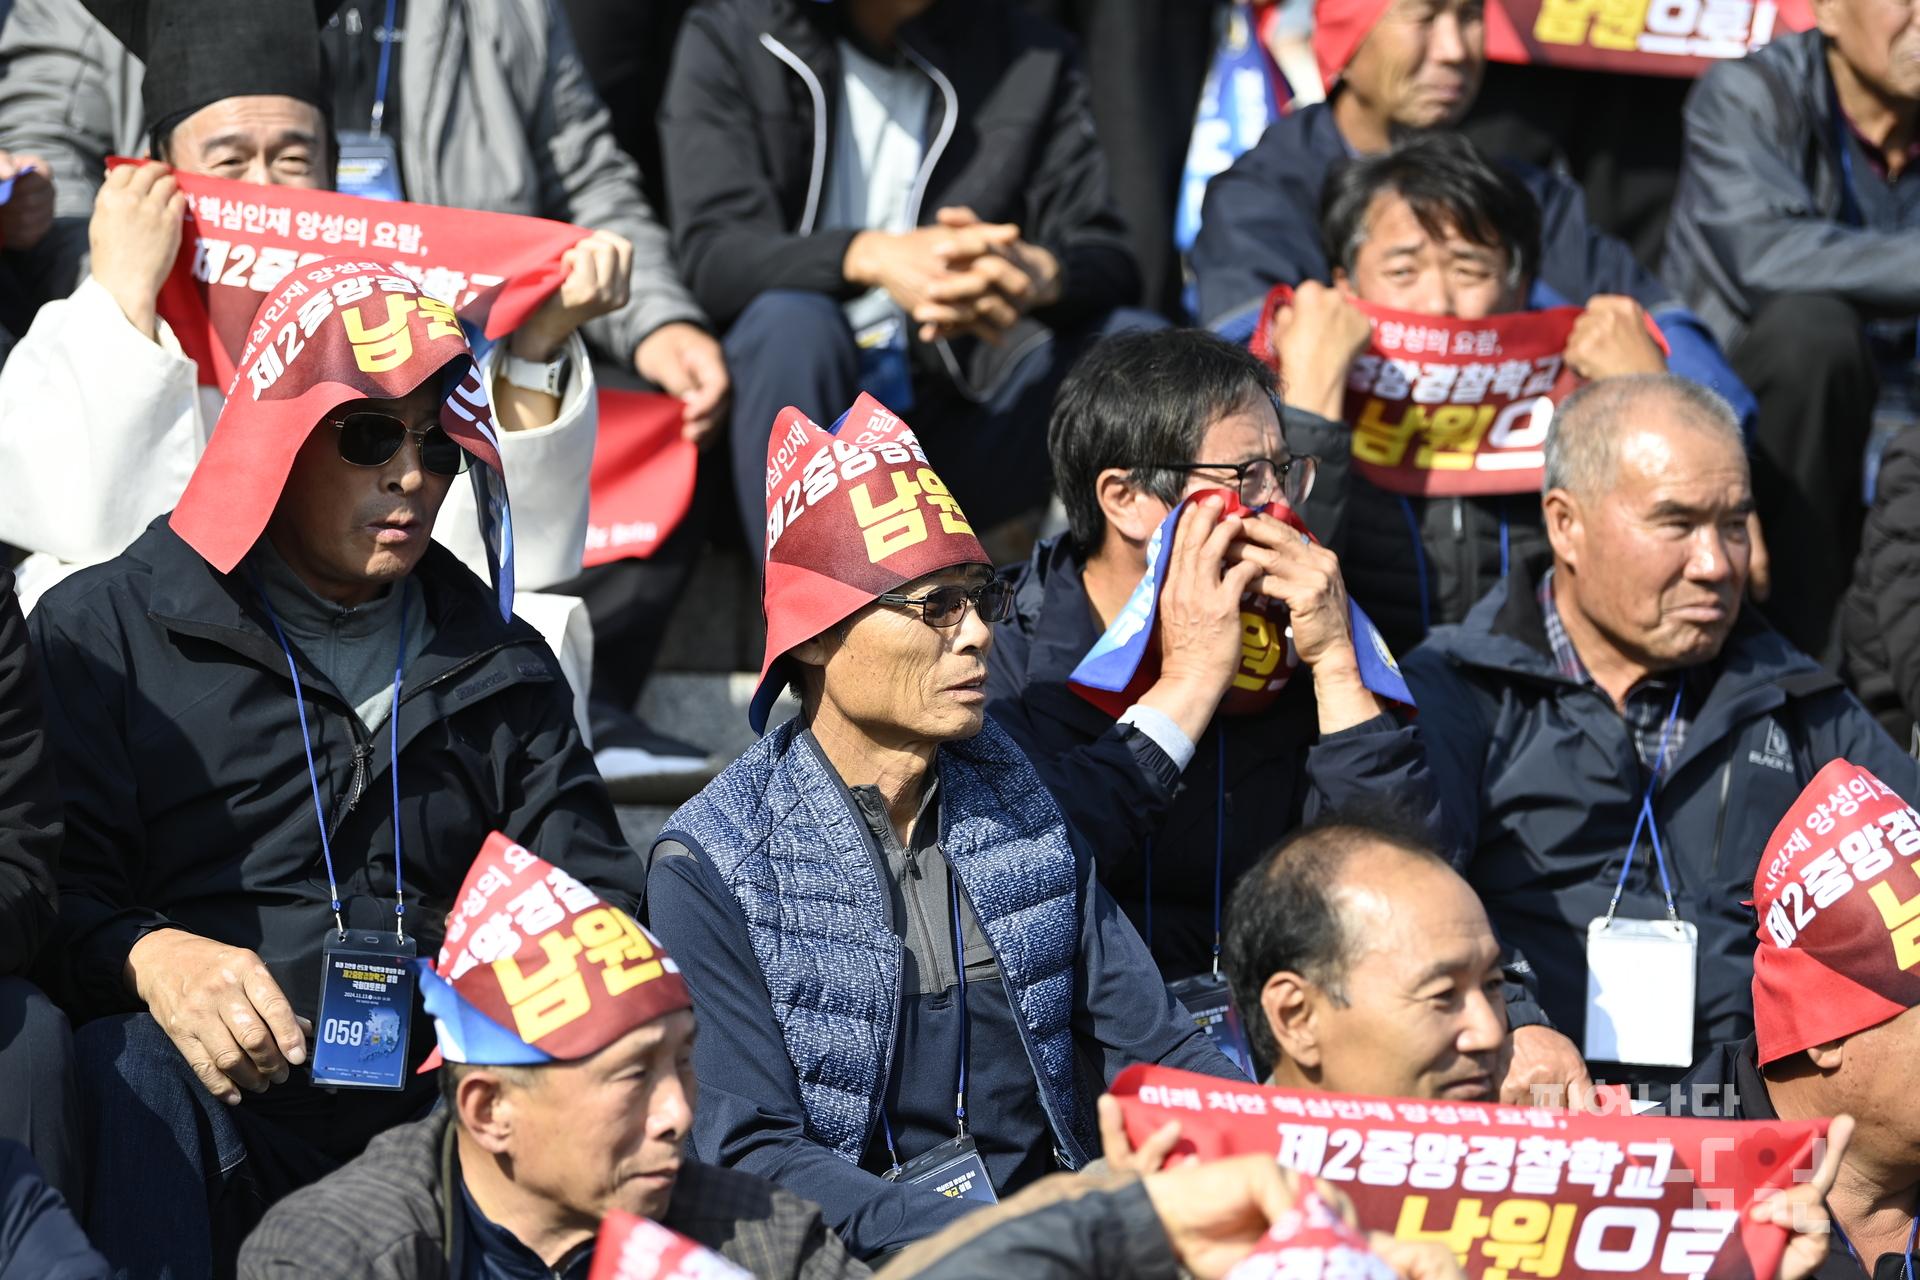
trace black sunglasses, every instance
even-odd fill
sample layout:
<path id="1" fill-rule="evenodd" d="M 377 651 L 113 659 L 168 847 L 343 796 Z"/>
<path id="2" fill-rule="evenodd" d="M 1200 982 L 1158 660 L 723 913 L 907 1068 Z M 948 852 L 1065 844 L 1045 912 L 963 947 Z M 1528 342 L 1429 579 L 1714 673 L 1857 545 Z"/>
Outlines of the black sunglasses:
<path id="1" fill-rule="evenodd" d="M 412 429 L 402 420 L 386 413 L 359 410 L 331 423 L 338 430 L 337 446 L 340 457 L 355 466 L 383 467 L 395 456 L 407 435 L 415 436 L 422 469 L 437 475 L 450 477 L 464 472 L 467 465 L 467 452 L 438 425 L 421 430 Z"/>
<path id="2" fill-rule="evenodd" d="M 1012 586 L 1003 579 L 994 578 L 972 587 L 942 585 L 916 597 L 887 592 L 877 597 L 879 601 L 919 610 L 923 621 L 932 628 L 943 629 L 958 625 L 964 617 L 967 606 L 971 604 L 985 623 L 996 623 L 1010 617 L 1013 594 Z"/>

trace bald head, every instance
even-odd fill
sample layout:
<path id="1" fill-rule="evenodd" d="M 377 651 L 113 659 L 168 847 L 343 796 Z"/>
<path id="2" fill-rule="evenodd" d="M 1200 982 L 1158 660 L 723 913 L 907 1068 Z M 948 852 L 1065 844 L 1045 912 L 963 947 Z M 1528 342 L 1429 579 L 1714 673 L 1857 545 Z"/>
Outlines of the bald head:
<path id="1" fill-rule="evenodd" d="M 1724 398 L 1701 384 L 1671 373 L 1628 375 L 1600 380 L 1582 387 L 1557 408 L 1546 448 L 1543 492 L 1562 489 L 1590 498 L 1606 492 L 1617 482 L 1621 441 L 1635 423 L 1657 420 L 1675 427 L 1696 429 L 1718 438 L 1734 453 L 1744 457 L 1744 445 L 1737 417 Z"/>

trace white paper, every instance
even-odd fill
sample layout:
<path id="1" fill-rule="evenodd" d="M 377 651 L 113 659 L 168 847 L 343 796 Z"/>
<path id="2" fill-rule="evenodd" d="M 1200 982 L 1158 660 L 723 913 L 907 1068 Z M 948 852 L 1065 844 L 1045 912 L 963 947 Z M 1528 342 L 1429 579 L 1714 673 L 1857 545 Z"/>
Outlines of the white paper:
<path id="1" fill-rule="evenodd" d="M 1590 1060 L 1646 1065 L 1684 1067 L 1692 1062 L 1696 980 L 1697 929 L 1692 924 L 1667 920 L 1615 919 L 1590 921 L 1587 940 L 1588 985 L 1583 1055 Z"/>

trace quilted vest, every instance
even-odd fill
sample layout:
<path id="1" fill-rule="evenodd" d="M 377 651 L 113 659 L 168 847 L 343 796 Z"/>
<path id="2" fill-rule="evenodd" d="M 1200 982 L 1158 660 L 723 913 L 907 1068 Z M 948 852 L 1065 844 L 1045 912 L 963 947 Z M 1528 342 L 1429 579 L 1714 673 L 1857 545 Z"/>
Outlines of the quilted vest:
<path id="1" fill-rule="evenodd" d="M 794 719 L 777 726 L 674 814 L 660 835 L 705 853 L 738 904 L 796 1075 L 811 1137 L 856 1164 L 866 1149 L 890 1071 L 899 1014 L 904 943 L 890 922 L 889 896 L 869 833 L 821 751 Z M 989 718 L 977 737 L 938 748 L 940 845 L 995 951 L 1058 1147 L 1076 1168 L 1096 1149 L 1089 1103 L 1077 1081 L 1072 1019 L 1079 932 L 1076 861 L 1061 813 L 1023 753 Z"/>

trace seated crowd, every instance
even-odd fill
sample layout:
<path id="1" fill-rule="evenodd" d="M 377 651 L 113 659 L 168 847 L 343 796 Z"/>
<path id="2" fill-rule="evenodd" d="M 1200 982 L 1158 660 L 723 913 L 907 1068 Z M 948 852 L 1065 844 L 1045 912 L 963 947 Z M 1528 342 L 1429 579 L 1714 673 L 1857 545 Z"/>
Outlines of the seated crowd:
<path id="1" fill-rule="evenodd" d="M 1778 1278 L 1913 1275 L 1920 1131 L 1903 1072 L 1920 1027 L 1919 897 L 1883 882 L 1895 836 L 1837 857 L 1777 829 L 1836 760 L 1920 801 L 1920 370 L 1919 27 L 1883 0 L 1815 0 L 1809 26 L 1703 72 L 1689 96 L 1664 260 L 1647 265 L 1596 220 L 1578 183 L 1466 139 L 1493 23 L 1481 0 L 1316 0 L 1311 42 L 1326 100 L 1294 104 L 1208 184 L 1191 253 L 1191 306 L 1165 286 L 1172 232 L 1134 172 L 1168 144 L 1127 131 L 1134 92 L 1188 129 L 1181 40 L 1153 87 L 1081 52 L 1117 47 L 1102 19 L 1029 0 L 704 0 L 633 7 L 603 0 L 0 0 L 0 609 L 0 1277 L 609 1277 L 608 1230 L 643 1218 L 703 1250 L 689 1276 L 1224 1276 L 1283 1225 L 1335 1218 L 1376 1276 L 1464 1277 L 1453 1248 L 1359 1232 L 1341 1195 L 1262 1156 L 1190 1161 L 1179 1123 L 1128 1136 L 1122 1074 L 1144 1066 L 1293 1091 L 1576 1111 L 1624 1096 L 1665 1115 L 1833 1124 L 1812 1179 L 1751 1209 L 1785 1239 Z M 334 248 L 266 280 L 226 386 L 186 298 L 207 273 L 187 189 L 214 180 L 549 219 L 574 231 L 539 294 L 487 332 L 399 252 Z M 746 751 L 707 770 L 638 846 L 615 800 L 707 757 L 637 714 L 670 615 L 710 542 L 751 562 L 765 631 Z M 590 499 L 613 427 L 601 391 L 662 392 L 698 478 L 681 522 L 650 555 L 588 564 Z M 1446 363 L 1557 334 L 1532 365 Z M 622 61 L 625 25 L 672 47 Z"/>

